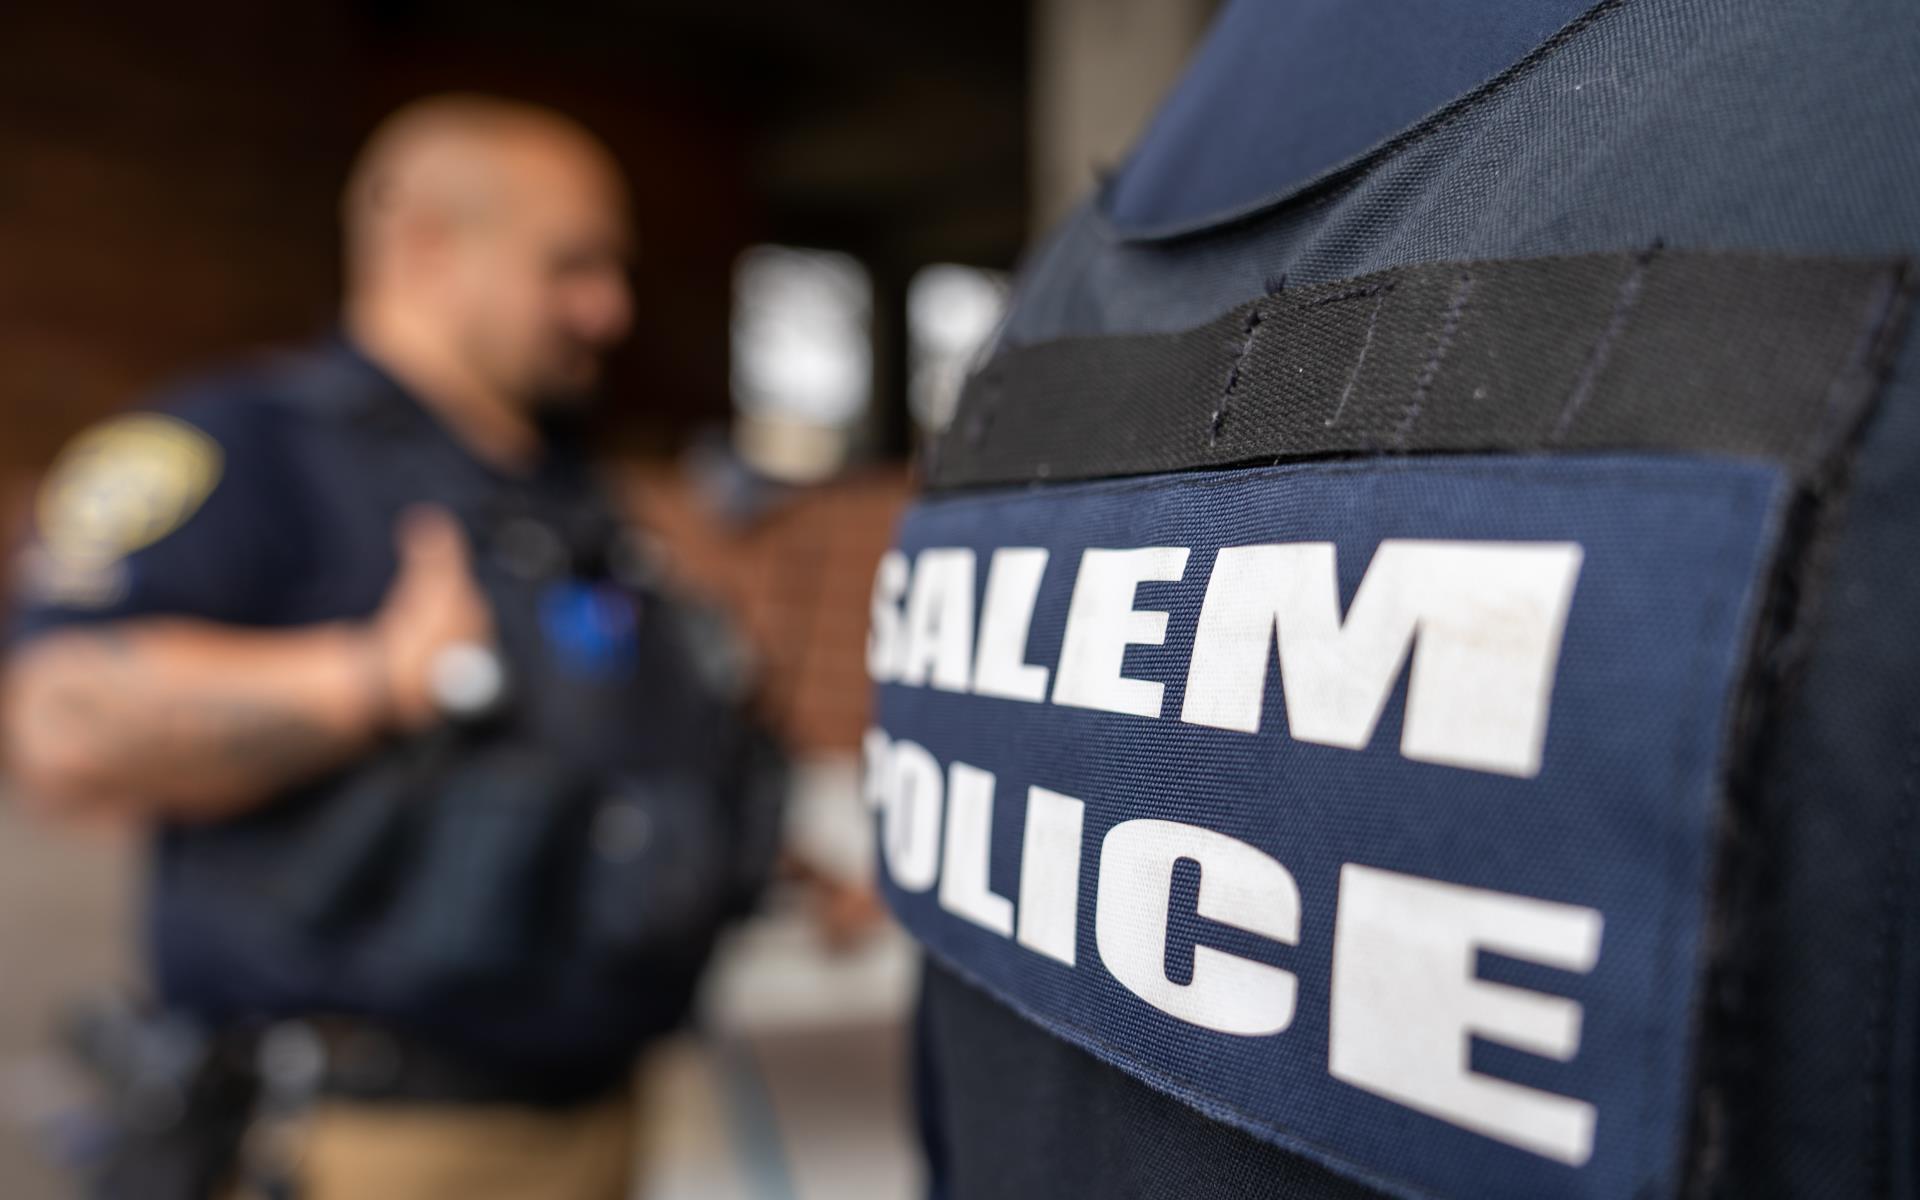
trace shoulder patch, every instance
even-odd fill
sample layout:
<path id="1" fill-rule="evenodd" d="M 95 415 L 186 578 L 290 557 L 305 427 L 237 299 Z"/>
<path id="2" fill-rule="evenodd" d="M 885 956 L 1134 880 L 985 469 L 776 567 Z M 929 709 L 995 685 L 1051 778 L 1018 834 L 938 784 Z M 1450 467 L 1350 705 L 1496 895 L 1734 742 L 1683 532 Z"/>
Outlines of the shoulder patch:
<path id="1" fill-rule="evenodd" d="M 71 567 L 107 565 L 172 533 L 197 511 L 222 476 L 222 448 L 212 437 L 181 419 L 160 414 L 140 413 L 111 419 L 79 435 L 56 460 L 39 494 L 36 514 L 42 543 L 49 556 Z"/>

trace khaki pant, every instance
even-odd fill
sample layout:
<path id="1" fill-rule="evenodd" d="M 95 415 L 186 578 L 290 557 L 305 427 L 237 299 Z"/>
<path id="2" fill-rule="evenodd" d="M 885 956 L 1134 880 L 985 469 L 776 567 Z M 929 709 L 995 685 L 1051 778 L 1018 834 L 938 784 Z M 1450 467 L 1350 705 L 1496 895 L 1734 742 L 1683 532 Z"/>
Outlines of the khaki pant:
<path id="1" fill-rule="evenodd" d="M 632 1185 L 636 1112 L 632 1095 L 622 1094 L 614 1099 L 567 1110 L 324 1102 L 295 1120 L 276 1141 L 296 1183 L 299 1200 L 625 1200 Z"/>

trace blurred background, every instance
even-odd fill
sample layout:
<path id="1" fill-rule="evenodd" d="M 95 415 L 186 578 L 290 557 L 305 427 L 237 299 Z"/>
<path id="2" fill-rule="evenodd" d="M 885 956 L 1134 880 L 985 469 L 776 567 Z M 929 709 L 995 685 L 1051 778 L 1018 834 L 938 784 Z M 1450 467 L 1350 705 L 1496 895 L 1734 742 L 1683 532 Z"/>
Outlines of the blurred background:
<path id="1" fill-rule="evenodd" d="M 984 0 L 948 7 L 875 0 L 568 0 L 536 6 L 481 0 L 63 5 L 28 0 L 0 7 L 0 521 L 18 531 L 38 475 L 65 439 L 86 424 L 234 353 L 309 338 L 332 324 L 339 288 L 336 203 L 350 158 L 378 119 L 409 98 L 446 90 L 482 90 L 551 105 L 584 121 L 611 145 L 632 179 L 639 236 L 636 334 L 617 357 L 600 422 L 623 496 L 659 540 L 678 578 L 731 609 L 761 654 L 781 731 L 802 759 L 788 838 L 822 869 L 861 880 L 869 856 L 853 761 L 867 706 L 861 647 L 871 573 L 911 486 L 913 449 L 949 415 L 965 370 L 996 324 L 1021 250 L 1118 159 L 1198 38 L 1214 0 Z M 918 1192 L 902 1030 L 917 969 L 905 940 L 883 924 L 837 938 L 777 894 L 767 914 L 735 934 L 708 986 L 701 1032 L 662 1049 L 649 1064 L 642 1194 L 660 1197 L 895 1197 Z M 65 1194 L 40 1152 L 61 1121 L 45 1036 L 61 1001 L 138 972 L 128 937 L 140 866 L 130 839 L 52 832 L 0 802 L 0 1195 L 17 1200 Z"/>

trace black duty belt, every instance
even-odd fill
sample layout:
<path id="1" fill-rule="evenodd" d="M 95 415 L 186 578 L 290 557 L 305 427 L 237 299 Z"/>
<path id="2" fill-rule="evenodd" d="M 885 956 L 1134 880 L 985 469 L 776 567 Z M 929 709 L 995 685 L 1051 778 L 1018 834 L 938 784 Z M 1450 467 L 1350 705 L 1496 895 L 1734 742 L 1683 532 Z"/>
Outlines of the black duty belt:
<path id="1" fill-rule="evenodd" d="M 502 1070 L 386 1028 L 346 1019 L 328 1018 L 278 1023 L 258 1036 L 254 1060 L 266 1092 L 281 1097 L 348 1099 L 353 1101 L 459 1105 L 507 1104 L 562 1108 L 599 1099 L 611 1090 L 606 1081 L 544 1075 L 535 1080 L 525 1071 Z"/>

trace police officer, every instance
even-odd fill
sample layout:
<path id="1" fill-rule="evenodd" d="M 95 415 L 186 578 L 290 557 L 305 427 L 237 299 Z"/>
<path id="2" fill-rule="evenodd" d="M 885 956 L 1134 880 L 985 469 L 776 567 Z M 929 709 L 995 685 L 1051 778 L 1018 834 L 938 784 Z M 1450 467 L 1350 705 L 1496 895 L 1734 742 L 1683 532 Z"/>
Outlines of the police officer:
<path id="1" fill-rule="evenodd" d="M 200 1141 L 163 1159 L 191 1191 L 233 1180 L 308 1196 L 622 1196 L 634 1121 L 625 1083 L 636 1048 L 679 1019 L 716 928 L 749 891 L 767 856 L 741 782 L 757 746 L 740 715 L 742 674 L 712 625 L 659 590 L 638 544 L 594 482 L 573 421 L 631 320 L 624 182 L 603 146 L 559 114 L 494 98 L 425 99 L 392 117 L 367 144 L 344 195 L 348 290 L 341 334 L 318 346 L 210 377 L 80 435 L 49 473 L 23 569 L 5 726 L 12 769 L 38 803 L 61 814 L 112 814 L 156 831 L 148 931 L 160 1002 L 207 1036 L 203 1065 L 244 1062 L 238 1089 L 188 1080 L 191 1096 L 246 1094 L 255 1118 L 244 1150 L 231 1111 L 185 1131 Z M 119 1187 L 159 1195 L 162 1166 L 125 1166 Z"/>
<path id="2" fill-rule="evenodd" d="M 1920 844 L 1914 837 L 1920 701 L 1920 342 L 1907 329 L 1920 224 L 1920 22 L 1901 0 L 1555 0 L 1342 4 L 1232 2 L 1129 160 L 1031 259 L 1003 334 L 927 464 L 928 487 L 875 576 L 869 666 L 878 690 L 866 752 L 889 902 L 930 951 L 920 1016 L 922 1110 L 938 1192 L 953 1196 L 1434 1197 L 1913 1196 L 1920 1131 Z"/>

